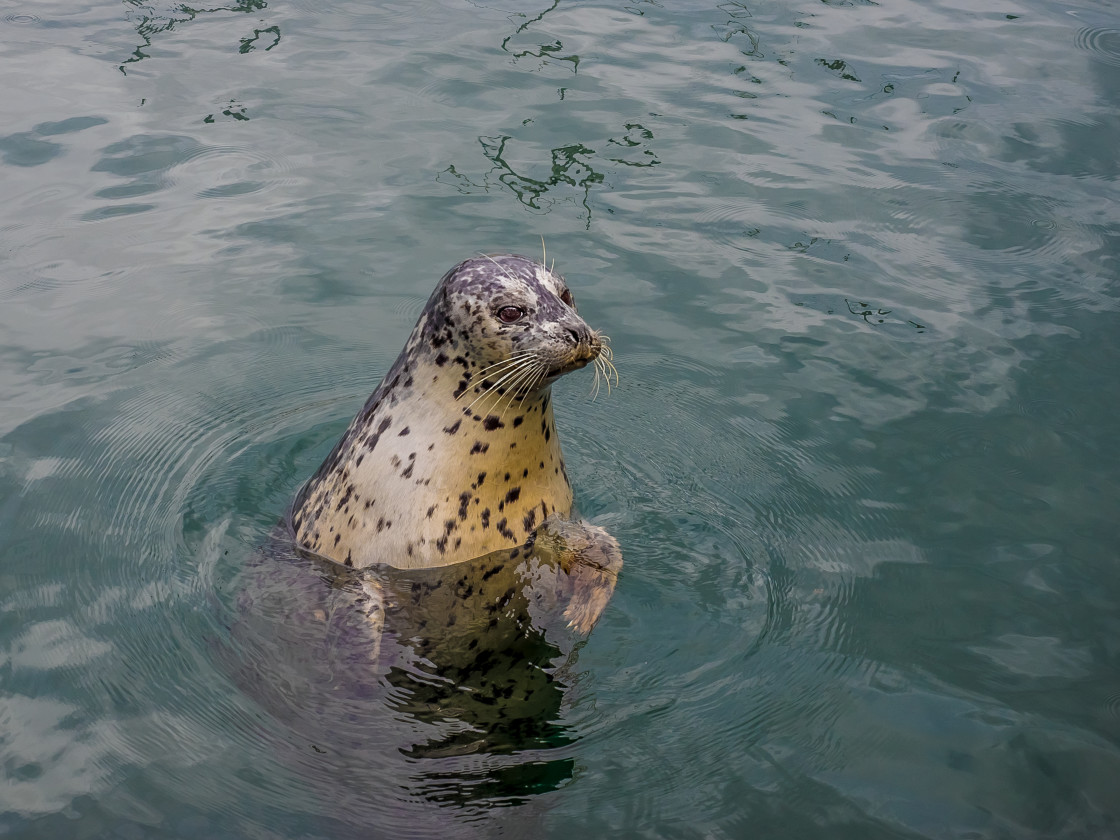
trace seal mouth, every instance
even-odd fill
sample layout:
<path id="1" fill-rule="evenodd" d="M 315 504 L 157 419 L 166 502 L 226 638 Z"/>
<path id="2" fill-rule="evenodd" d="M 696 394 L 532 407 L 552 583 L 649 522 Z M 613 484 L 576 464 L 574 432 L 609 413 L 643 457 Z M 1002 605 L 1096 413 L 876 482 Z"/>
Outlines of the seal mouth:
<path id="1" fill-rule="evenodd" d="M 545 379 L 552 380 L 558 378 L 566 374 L 585 367 L 594 360 L 591 358 L 584 358 L 571 361 L 551 369 L 547 373 Z"/>
<path id="2" fill-rule="evenodd" d="M 596 342 L 592 344 L 581 344 L 573 349 L 573 355 L 548 370 L 545 379 L 550 381 L 569 373 L 583 368 L 595 361 L 601 352 L 601 345 Z"/>

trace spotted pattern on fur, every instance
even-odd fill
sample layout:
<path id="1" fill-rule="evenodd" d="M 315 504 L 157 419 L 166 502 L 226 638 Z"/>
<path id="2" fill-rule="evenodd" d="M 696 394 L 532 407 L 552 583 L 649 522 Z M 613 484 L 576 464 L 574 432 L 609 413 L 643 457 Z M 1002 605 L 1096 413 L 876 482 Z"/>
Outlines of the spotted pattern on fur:
<path id="1" fill-rule="evenodd" d="M 595 360 L 601 349 L 598 337 L 578 315 L 563 278 L 527 258 L 506 255 L 469 259 L 449 271 L 435 288 L 402 352 L 326 460 L 295 498 L 289 524 L 303 548 L 358 569 L 377 563 L 410 568 L 448 565 L 523 543 L 549 515 L 569 516 L 572 498 L 551 406 L 551 383 L 561 375 Z M 538 360 L 548 376 L 531 391 L 519 391 L 514 377 L 503 384 L 492 366 L 528 353 Z M 497 314 L 512 307 L 523 315 L 509 324 Z"/>

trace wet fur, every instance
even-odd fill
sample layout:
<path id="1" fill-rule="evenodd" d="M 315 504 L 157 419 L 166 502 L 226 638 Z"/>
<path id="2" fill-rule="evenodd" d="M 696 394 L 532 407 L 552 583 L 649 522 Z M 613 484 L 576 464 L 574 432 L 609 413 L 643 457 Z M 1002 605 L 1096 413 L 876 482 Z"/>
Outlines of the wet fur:
<path id="1" fill-rule="evenodd" d="M 470 259 L 447 272 L 433 292 L 402 353 L 318 471 L 297 496 L 288 521 L 300 547 L 349 567 L 364 568 L 378 563 L 405 569 L 445 566 L 524 544 L 547 518 L 570 516 L 572 495 L 556 430 L 551 400 L 551 384 L 559 375 L 598 359 L 604 345 L 577 313 L 563 277 L 524 257 L 505 255 Z M 504 324 L 496 313 L 511 305 L 526 313 L 517 323 Z"/>

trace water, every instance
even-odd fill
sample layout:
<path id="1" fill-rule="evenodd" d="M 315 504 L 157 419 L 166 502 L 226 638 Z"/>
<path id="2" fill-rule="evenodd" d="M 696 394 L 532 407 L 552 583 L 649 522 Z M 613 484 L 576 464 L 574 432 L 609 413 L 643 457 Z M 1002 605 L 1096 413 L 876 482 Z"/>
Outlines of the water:
<path id="1" fill-rule="evenodd" d="M 14 837 L 135 838 L 496 836 L 862 838 L 1120 838 L 1120 473 L 1117 311 L 1120 307 L 1120 13 L 1108 2 L 659 3 L 648 0 L 529 5 L 249 1 L 210 5 L 44 2 L 0 5 L 0 246 L 0 833 Z M 584 645 L 526 640 L 537 663 L 563 662 L 529 718 L 537 728 L 474 749 L 416 749 L 439 726 L 439 673 L 367 680 L 359 665 L 324 660 L 305 626 L 272 636 L 244 606 L 243 570 L 300 483 L 313 471 L 398 351 L 438 277 L 476 251 L 539 252 L 542 235 L 591 323 L 611 333 L 622 385 L 591 402 L 589 374 L 557 386 L 557 416 L 580 509 L 620 539 L 627 562 L 613 601 Z M 465 723 L 502 734 L 500 722 L 463 706 Z"/>

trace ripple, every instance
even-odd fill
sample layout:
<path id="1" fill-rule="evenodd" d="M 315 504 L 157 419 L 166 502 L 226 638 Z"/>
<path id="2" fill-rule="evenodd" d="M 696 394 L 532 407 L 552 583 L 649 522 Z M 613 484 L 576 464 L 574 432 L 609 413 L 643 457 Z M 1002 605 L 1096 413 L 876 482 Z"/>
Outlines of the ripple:
<path id="1" fill-rule="evenodd" d="M 105 172 L 121 180 L 97 191 L 95 197 L 113 201 L 154 195 L 176 187 L 188 190 L 197 198 L 214 199 L 238 198 L 248 194 L 267 191 L 292 182 L 290 163 L 286 159 L 246 146 L 208 146 L 186 135 L 151 135 L 141 134 L 112 144 L 103 150 L 101 158 L 91 169 L 95 172 Z M 83 218 L 95 220 L 151 210 L 157 206 L 150 203 L 113 203 L 89 211 Z"/>
<path id="2" fill-rule="evenodd" d="M 403 295 L 401 296 L 389 298 L 389 306 L 393 312 L 409 320 L 414 320 L 418 319 L 424 308 L 427 301 L 426 297 L 415 295 Z"/>
<path id="3" fill-rule="evenodd" d="M 1028 217 L 1029 224 L 1034 228 L 1036 237 L 1031 243 L 1008 248 L 1008 254 L 1033 259 L 1037 258 L 1042 263 L 1059 261 L 1086 253 L 1100 247 L 1100 239 L 1084 224 L 1071 219 L 1048 214 L 1044 215 L 1032 215 Z"/>
<path id="4" fill-rule="evenodd" d="M 211 612 L 198 610 L 198 582 L 183 554 L 174 550 L 184 489 L 191 486 L 194 465 L 228 453 L 239 425 L 234 409 L 210 424 L 198 423 L 199 407 L 183 394 L 155 395 L 149 390 L 103 388 L 99 400 L 79 402 L 27 422 L 8 437 L 16 453 L 8 464 L 22 467 L 26 518 L 19 530 L 37 537 L 23 552 L 48 579 L 66 581 L 51 594 L 34 588 L 8 592 L 4 606 L 24 616 L 12 653 L 16 684 L 44 670 L 72 696 L 84 697 L 79 721 L 93 715 L 97 732 L 115 732 L 109 742 L 97 737 L 97 761 L 108 774 L 144 755 L 153 779 L 189 780 L 199 763 L 224 745 L 216 734 L 233 721 L 239 731 L 252 732 L 256 718 L 247 704 L 204 673 L 208 668 L 205 639 L 220 631 Z M 41 760 L 46 777 L 56 777 L 65 770 L 66 756 L 59 753 Z M 43 736 L 51 738 L 73 729 L 72 721 Z M 162 749 L 168 742 L 177 744 L 173 754 Z M 227 794 L 215 788 L 215 801 Z"/>
<path id="5" fill-rule="evenodd" d="M 1022 401 L 1018 403 L 1019 414 L 1039 420 L 1049 425 L 1059 426 L 1068 424 L 1076 420 L 1079 416 L 1078 405 L 1070 400 L 1060 400 L 1048 398 L 1039 398 Z"/>
<path id="6" fill-rule="evenodd" d="M 1104 708 L 1108 716 L 1120 723 L 1120 691 L 1107 697 L 1104 702 Z"/>
<path id="7" fill-rule="evenodd" d="M 760 233 L 759 223 L 761 216 L 757 208 L 745 202 L 736 202 L 727 204 L 715 203 L 697 214 L 698 225 L 705 231 L 705 235 L 741 251 L 754 252 L 763 251 L 763 246 L 756 240 Z"/>
<path id="8" fill-rule="evenodd" d="M 306 447 L 294 431 L 309 427 L 303 406 L 253 398 L 253 391 L 275 386 L 268 378 L 231 381 L 228 374 L 232 356 L 245 363 L 297 344 L 304 334 L 293 328 L 263 328 L 235 341 L 184 360 L 181 353 L 159 377 L 159 387 L 104 387 L 96 402 L 83 401 L 32 419 L 7 437 L 14 452 L 4 463 L 26 490 L 21 532 L 35 534 L 36 567 L 65 586 L 19 590 L 5 597 L 3 607 L 24 617 L 11 657 L 17 681 L 47 670 L 71 692 L 95 698 L 85 704 L 107 721 L 122 721 L 121 734 L 98 758 L 109 769 L 143 758 L 150 783 L 170 790 L 184 788 L 219 812 L 237 814 L 254 799 L 289 808 L 279 777 L 261 778 L 253 768 L 276 760 L 261 736 L 261 711 L 214 671 L 212 644 L 225 636 L 228 613 L 206 608 L 206 600 L 231 582 L 231 571 L 245 562 L 268 529 L 251 519 L 256 499 L 266 523 L 273 522 L 294 484 L 291 475 L 310 469 L 292 453 Z M 235 779 L 196 779 L 198 764 L 232 748 L 248 773 Z M 206 391 L 174 387 L 184 364 L 205 375 Z M 300 731 L 284 731 L 288 749 L 321 761 Z M 250 510 L 249 522 L 230 518 L 234 509 Z M 130 348 L 115 344 L 104 352 L 117 358 Z M 44 764 L 46 774 L 58 774 L 54 758 Z M 320 431 L 334 440 L 337 429 Z"/>
<path id="9" fill-rule="evenodd" d="M 215 199 L 234 198 L 252 193 L 268 191 L 293 182 L 290 163 L 283 158 L 244 146 L 207 147 L 193 155 L 174 169 L 174 180 L 191 188 L 198 197 Z"/>
<path id="10" fill-rule="evenodd" d="M 52 670 L 68 673 L 105 655 L 112 647 L 109 643 L 87 637 L 79 633 L 70 621 L 63 619 L 32 622 L 13 640 L 10 661 L 13 667 L 40 670 Z"/>
<path id="11" fill-rule="evenodd" d="M 113 530 L 126 530 L 130 523 L 155 519 L 165 524 L 176 514 L 175 485 L 182 480 L 181 472 L 214 450 L 212 435 L 222 436 L 222 417 L 199 415 L 197 394 L 172 392 L 159 393 L 144 392 L 120 407 L 116 421 L 100 430 L 92 441 L 104 450 L 92 467 L 96 475 L 124 476 L 123 485 L 116 488 L 111 524 Z"/>
<path id="12" fill-rule="evenodd" d="M 22 13 L 10 14 L 5 16 L 4 19 L 7 22 L 22 25 L 32 24 L 40 22 L 40 18 L 37 15 Z"/>
<path id="13" fill-rule="evenodd" d="M 442 6 L 432 3 L 419 3 L 397 0 L 373 5 L 350 0 L 332 5 L 326 14 L 322 5 L 311 0 L 293 0 L 292 7 L 311 16 L 308 26 L 314 30 L 332 32 L 344 36 L 348 33 L 390 32 L 397 33 L 421 31 L 420 27 L 428 24 L 425 30 L 432 39 L 438 37 L 440 26 L 447 23 L 447 14 Z"/>
<path id="14" fill-rule="evenodd" d="M 1120 28 L 1112 27 L 1088 27 L 1079 31 L 1075 39 L 1075 46 L 1088 51 L 1093 58 L 1107 64 L 1120 67 Z"/>
<path id="15" fill-rule="evenodd" d="M 117 422 L 100 432 L 96 441 L 107 449 L 96 469 L 126 475 L 123 485 L 117 487 L 114 520 L 119 526 L 142 518 L 158 521 L 173 554 L 194 550 L 184 540 L 182 517 L 215 521 L 221 518 L 222 505 L 231 505 L 238 492 L 243 490 L 244 474 L 228 467 L 264 443 L 275 441 L 278 433 L 306 422 L 306 415 L 322 410 L 316 403 L 298 400 L 293 404 L 237 399 L 225 394 L 170 393 L 144 393 L 121 408 Z M 266 447 L 267 463 L 255 465 L 265 472 L 253 472 L 268 488 L 278 486 L 267 478 L 277 468 L 271 448 Z M 282 511 L 282 502 L 266 514 L 270 519 Z M 269 390 L 267 378 L 258 383 L 261 394 Z"/>

